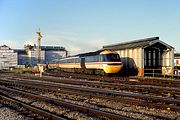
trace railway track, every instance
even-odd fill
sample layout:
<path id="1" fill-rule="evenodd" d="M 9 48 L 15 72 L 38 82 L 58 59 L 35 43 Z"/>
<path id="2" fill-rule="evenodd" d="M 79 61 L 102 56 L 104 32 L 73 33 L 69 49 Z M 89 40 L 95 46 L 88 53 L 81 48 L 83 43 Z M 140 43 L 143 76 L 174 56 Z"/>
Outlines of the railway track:
<path id="1" fill-rule="evenodd" d="M 1 93 L 10 92 L 12 95 L 12 93 L 20 95 L 25 96 L 36 99 L 53 104 L 60 106 L 61 106 L 65 107 L 69 109 L 78 111 L 91 115 L 95 116 L 100 118 L 103 117 L 111 119 L 117 119 L 129 120 L 133 119 L 126 116 L 122 116 L 112 113 L 106 112 L 96 109 L 87 107 L 74 104 L 58 100 L 52 98 L 44 97 L 46 96 L 41 96 L 38 94 L 34 94 L 18 90 L 10 88 L 0 86 L 0 89 Z M 20 105 L 34 112 L 42 115 L 43 116 L 53 120 L 62 120 L 67 119 L 62 117 L 61 117 L 55 114 L 53 114 L 44 110 L 40 109 L 28 104 L 13 98 L 9 97 L 8 95 L 4 96 L 5 95 L 0 95 L 0 98 Z"/>
<path id="2" fill-rule="evenodd" d="M 71 79 L 73 78 L 77 80 L 77 79 L 89 81 L 95 81 L 109 83 L 121 84 L 132 85 L 148 85 L 164 87 L 173 87 L 180 88 L 180 80 L 167 80 L 164 78 L 154 78 L 134 77 L 107 77 L 103 76 L 89 75 L 84 74 L 70 73 L 65 72 L 61 71 L 57 71 L 59 72 L 45 72 L 44 75 L 46 76 L 50 76 L 64 78 Z M 14 73 L 8 73 L 8 75 L 11 74 L 13 76 L 23 77 L 27 78 L 27 76 L 33 78 L 33 75 L 26 75 L 20 74 L 18 75 Z M 3 74 L 1 75 L 5 75 L 7 74 Z M 37 76 L 36 79 L 38 79 Z"/>
<path id="3" fill-rule="evenodd" d="M 101 81 L 111 83 L 119 83 L 138 85 L 150 85 L 166 87 L 180 87 L 180 80 L 167 80 L 168 78 L 167 79 L 165 78 L 161 79 L 163 78 L 152 78 L 148 77 L 150 78 L 138 77 L 108 77 L 102 76 L 90 75 L 82 74 L 82 75 L 75 73 L 69 73 L 61 71 L 55 71 L 57 72 L 52 71 L 54 72 L 45 72 L 44 75 L 52 76 L 57 77 L 64 77 L 69 78 L 70 75 L 71 78 L 80 79 L 87 79 L 91 81 Z"/>
<path id="4" fill-rule="evenodd" d="M 149 85 L 134 85 L 130 84 L 114 83 L 109 83 L 97 81 L 80 80 L 69 78 L 61 78 L 49 77 L 45 77 L 41 78 L 36 76 L 19 76 L 15 75 L 10 77 L 12 79 L 10 80 L 15 80 L 22 79 L 26 80 L 30 79 L 35 80 L 45 81 L 59 83 L 70 84 L 83 86 L 99 88 L 106 88 L 112 90 L 121 90 L 130 92 L 134 92 L 144 94 L 161 95 L 165 97 L 168 97 L 179 98 L 180 94 L 180 89 L 177 87 L 165 87 Z"/>
<path id="5" fill-rule="evenodd" d="M 141 106 L 147 108 L 151 108 L 155 109 L 156 108 L 160 110 L 163 109 L 170 112 L 171 111 L 175 111 L 179 112 L 179 99 L 176 97 L 160 97 L 156 96 L 155 100 L 154 97 L 149 95 L 149 99 L 146 95 L 142 94 L 142 96 L 138 96 L 138 94 L 142 92 L 139 91 L 134 94 L 129 94 L 129 92 L 123 92 L 117 91 L 119 89 L 108 88 L 108 86 L 99 86 L 99 88 L 97 88 L 96 84 L 94 87 L 92 86 L 93 82 L 98 84 L 102 82 L 102 85 L 111 84 L 113 85 L 115 83 L 104 82 L 94 81 L 90 81 L 82 79 L 79 80 L 70 78 L 59 78 L 57 80 L 62 81 L 60 80 L 65 81 L 64 82 L 58 83 L 55 78 L 53 77 L 47 77 L 47 80 L 43 78 L 44 79 L 40 79 L 36 77 L 35 77 L 7 74 L 3 74 L 0 79 L 1 79 L 0 85 L 5 86 L 12 88 L 10 89 L 23 90 L 24 92 L 29 91 L 33 91 L 33 93 L 40 95 L 42 92 L 46 97 L 45 93 L 48 93 L 49 95 L 68 96 L 63 100 L 68 101 L 65 99 L 72 99 L 70 96 L 76 96 L 81 99 L 77 101 L 84 99 L 86 102 L 86 100 L 90 101 L 95 99 L 99 100 L 115 102 L 134 106 Z M 148 117 L 152 117 L 154 119 L 166 119 L 170 117 L 164 117 L 169 114 L 159 115 L 152 115 L 148 113 L 144 112 L 141 114 L 145 116 L 143 118 L 146 119 L 147 115 Z M 104 108 L 109 109 L 108 105 L 107 108 L 102 104 L 104 103 L 94 103 L 94 102 L 90 104 L 97 106 L 97 108 L 100 104 L 100 108 L 104 110 Z M 126 115 L 126 113 L 121 114 L 120 109 L 116 108 L 116 111 L 120 110 L 118 114 L 127 116 Z M 142 112 L 136 112 L 133 110 L 134 112 L 128 114 L 140 114 Z M 78 81 L 75 82 L 79 84 L 71 85 L 75 83 L 70 81 L 76 80 Z M 81 85 L 83 82 L 90 85 Z M 134 116 L 130 118 L 135 118 L 136 115 L 132 115 Z M 143 117 L 137 117 L 137 119 L 139 119 Z M 110 113 L 114 107 L 113 107 L 111 108 Z M 168 115 L 173 114 L 175 113 L 169 113 L 170 114 Z M 119 84 L 120 83 L 116 83 L 115 85 Z M 130 85 L 132 84 L 128 84 L 126 85 Z M 133 84 L 131 87 L 133 88 Z M 171 88 L 175 88 L 177 87 L 173 87 Z M 176 94 L 175 92 L 174 90 L 174 94 Z M 148 111 L 150 110 L 146 110 L 144 111 Z M 118 93 L 113 92 L 115 91 Z M 110 89 L 112 90 L 107 90 Z M 147 98 L 144 97 L 146 96 Z"/>
<path id="6" fill-rule="evenodd" d="M 14 87 L 14 86 L 23 88 L 24 87 L 33 89 L 37 89 L 55 92 L 62 92 L 71 94 L 75 94 L 89 97 L 90 98 L 95 97 L 112 100 L 115 100 L 128 103 L 129 104 L 134 104 L 143 106 L 147 106 L 152 108 L 169 109 L 176 111 L 178 111 L 180 110 L 179 106 L 180 104 L 180 100 L 178 99 L 174 99 L 170 98 L 162 97 L 147 95 L 135 94 L 122 92 L 118 92 L 111 90 L 107 90 L 96 88 L 91 88 L 81 87 L 73 85 L 60 84 L 56 83 L 51 83 L 35 81 L 25 80 L 4 80 L 6 79 L 0 81 L 0 82 L 2 85 L 6 85 Z"/>
<path id="7" fill-rule="evenodd" d="M 11 103 L 13 103 L 26 109 L 33 112 L 33 113 L 43 116 L 45 118 L 47 118 L 51 120 L 67 120 L 65 118 L 58 116 L 54 114 L 38 108 L 23 102 L 13 98 L 9 96 L 5 95 L 1 93 L 0 94 L 0 99 L 2 99 L 6 101 L 7 103 L 7 101 Z"/>

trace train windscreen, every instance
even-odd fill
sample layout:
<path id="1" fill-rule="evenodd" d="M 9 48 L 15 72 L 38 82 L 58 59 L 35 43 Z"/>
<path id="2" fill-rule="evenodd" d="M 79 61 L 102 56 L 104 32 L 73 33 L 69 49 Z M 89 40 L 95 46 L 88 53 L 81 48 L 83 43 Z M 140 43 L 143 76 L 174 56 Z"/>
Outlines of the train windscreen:
<path id="1" fill-rule="evenodd" d="M 121 62 L 121 60 L 119 54 L 103 54 L 101 55 L 100 56 L 100 61 L 103 62 Z"/>

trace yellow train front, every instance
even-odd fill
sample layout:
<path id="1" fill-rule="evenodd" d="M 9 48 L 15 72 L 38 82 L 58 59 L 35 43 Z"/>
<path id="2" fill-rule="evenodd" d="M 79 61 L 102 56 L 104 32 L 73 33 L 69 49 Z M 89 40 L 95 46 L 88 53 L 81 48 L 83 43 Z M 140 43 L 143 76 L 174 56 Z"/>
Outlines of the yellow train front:
<path id="1" fill-rule="evenodd" d="M 65 58 L 60 60 L 58 64 L 54 65 L 55 64 L 50 64 L 50 66 L 57 66 L 62 69 L 66 71 L 73 72 L 82 72 L 90 74 L 104 74 L 102 73 L 109 74 L 115 74 L 121 71 L 123 65 L 120 58 L 119 54 L 115 53 L 117 52 L 106 50 L 101 50 L 93 52 L 92 52 L 80 54 L 73 56 Z"/>
<path id="2" fill-rule="evenodd" d="M 100 63 L 102 67 L 102 68 L 105 72 L 105 73 L 109 74 L 113 73 L 117 73 L 122 69 L 123 65 L 120 58 L 119 54 L 115 53 L 117 52 L 109 51 L 104 51 L 100 53 Z"/>

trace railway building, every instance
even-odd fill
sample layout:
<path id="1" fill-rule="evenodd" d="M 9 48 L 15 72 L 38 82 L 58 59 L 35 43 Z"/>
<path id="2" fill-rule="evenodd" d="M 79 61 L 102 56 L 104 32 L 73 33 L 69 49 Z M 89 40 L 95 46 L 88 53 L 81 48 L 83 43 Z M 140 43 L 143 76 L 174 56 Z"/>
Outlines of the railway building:
<path id="1" fill-rule="evenodd" d="M 17 65 L 17 53 L 9 47 L 5 45 L 1 45 L 3 46 L 0 46 L 0 69 L 8 69 L 12 67 L 16 67 Z"/>
<path id="2" fill-rule="evenodd" d="M 102 50 L 103 49 L 108 50 L 113 50 L 117 52 L 120 56 L 124 66 L 123 69 L 124 72 L 123 73 L 130 75 L 132 74 L 133 75 L 143 76 L 149 73 L 149 70 L 159 69 L 160 70 L 160 74 L 171 74 L 173 73 L 174 63 L 174 48 L 166 43 L 160 40 L 159 41 L 159 37 L 150 37 L 152 38 L 148 38 L 136 40 L 133 41 L 116 44 L 103 46 Z"/>

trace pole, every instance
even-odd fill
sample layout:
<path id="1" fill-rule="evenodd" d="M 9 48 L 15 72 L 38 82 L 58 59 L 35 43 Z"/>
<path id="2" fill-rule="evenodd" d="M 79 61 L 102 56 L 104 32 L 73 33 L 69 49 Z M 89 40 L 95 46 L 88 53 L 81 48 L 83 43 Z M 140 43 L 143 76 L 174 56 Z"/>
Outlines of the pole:
<path id="1" fill-rule="evenodd" d="M 35 33 L 37 33 L 38 45 L 38 50 L 37 48 L 38 52 L 38 62 L 40 65 L 41 61 L 41 40 L 42 36 L 40 31 L 40 27 L 38 32 Z"/>

